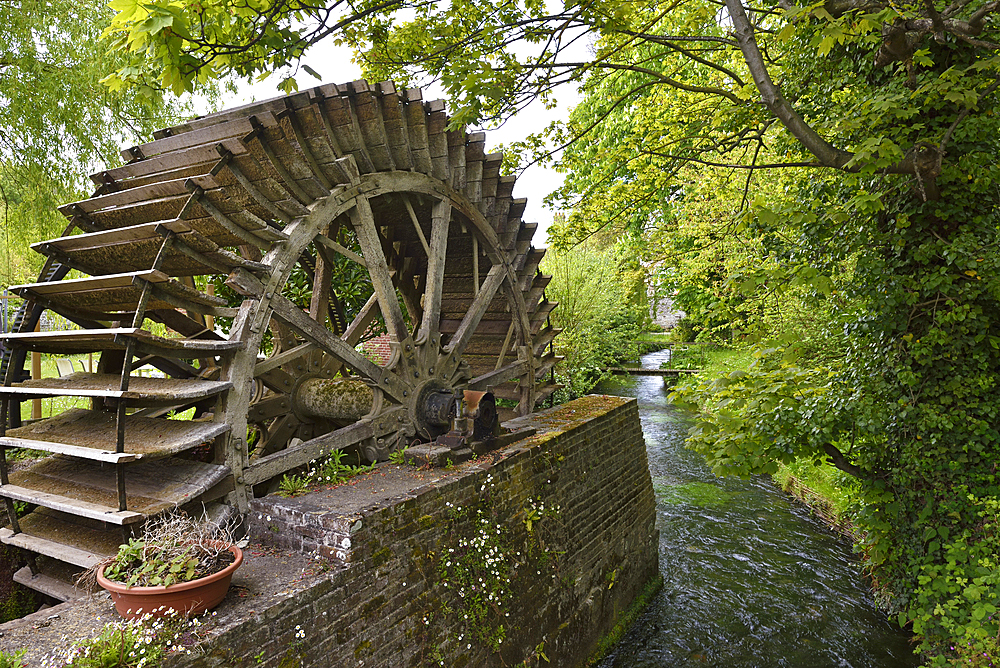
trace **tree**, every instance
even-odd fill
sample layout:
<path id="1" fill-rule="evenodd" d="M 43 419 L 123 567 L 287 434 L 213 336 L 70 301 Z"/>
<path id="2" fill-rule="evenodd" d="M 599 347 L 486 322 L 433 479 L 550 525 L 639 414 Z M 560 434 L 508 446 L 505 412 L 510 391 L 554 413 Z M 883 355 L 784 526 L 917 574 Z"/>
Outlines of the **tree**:
<path id="1" fill-rule="evenodd" d="M 783 354 L 764 356 L 752 375 L 726 378 L 702 390 L 703 411 L 692 441 L 720 471 L 745 475 L 772 470 L 775 462 L 802 455 L 829 462 L 858 478 L 863 508 L 858 520 L 867 533 L 862 544 L 886 601 L 925 638 L 922 647 L 936 664 L 963 660 L 961 647 L 995 651 L 1000 590 L 998 497 L 1000 342 L 998 107 L 1000 33 L 993 22 L 1000 4 L 991 0 L 897 2 L 885 0 L 828 0 L 798 7 L 789 0 L 641 2 L 596 1 L 553 9 L 541 2 L 464 2 L 287 8 L 261 14 L 241 5 L 233 20 L 219 12 L 228 4 L 158 0 L 149 5 L 124 0 L 111 32 L 152 56 L 150 70 L 181 88 L 240 53 L 237 71 L 250 75 L 272 66 L 293 64 L 303 48 L 329 28 L 358 49 L 369 75 L 438 78 L 458 106 L 455 124 L 500 118 L 565 81 L 581 83 L 591 95 L 566 126 L 553 127 L 537 158 L 569 146 L 563 165 L 572 172 L 557 201 L 574 208 L 564 239 L 572 241 L 614 226 L 641 232 L 668 222 L 678 192 L 677 176 L 692 164 L 732 169 L 746 191 L 728 214 L 729 222 L 789 241 L 768 248 L 773 260 L 740 279 L 750 292 L 794 280 L 819 303 L 836 290 L 849 307 L 830 321 L 842 323 L 842 351 L 833 364 L 800 366 Z M 799 170 L 780 191 L 755 191 L 762 170 Z M 274 49 L 278 25 L 296 47 Z M 150 71 L 134 65 L 119 78 L 140 80 Z M 588 41 L 593 50 L 585 57 L 574 56 L 574 46 Z"/>
<path id="2" fill-rule="evenodd" d="M 4 226 L 4 262 L 0 263 L 0 275 L 5 283 L 28 279 L 38 269 L 25 249 L 30 242 L 59 234 L 66 223 L 54 207 L 87 195 L 85 172 L 118 165 L 122 161 L 118 153 L 122 143 L 144 139 L 156 128 L 168 125 L 190 109 L 188 105 L 166 100 L 159 91 L 149 88 L 114 93 L 99 82 L 125 64 L 123 59 L 106 53 L 100 38 L 113 13 L 97 0 L 54 0 L 47 2 L 25 0 L 0 4 L 0 133 L 0 219 Z"/>
<path id="3" fill-rule="evenodd" d="M 546 291 L 546 297 L 560 305 L 551 315 L 552 325 L 563 330 L 555 340 L 556 353 L 566 358 L 557 373 L 557 379 L 564 387 L 565 399 L 587 395 L 606 374 L 604 370 L 634 356 L 636 340 L 642 333 L 649 316 L 645 300 L 630 298 L 628 275 L 635 270 L 627 256 L 622 251 L 626 243 L 613 244 L 606 248 L 591 242 L 569 254 L 551 248 L 543 260 L 541 270 L 553 277 Z M 645 290 L 645 282 L 639 281 L 640 289 Z"/>

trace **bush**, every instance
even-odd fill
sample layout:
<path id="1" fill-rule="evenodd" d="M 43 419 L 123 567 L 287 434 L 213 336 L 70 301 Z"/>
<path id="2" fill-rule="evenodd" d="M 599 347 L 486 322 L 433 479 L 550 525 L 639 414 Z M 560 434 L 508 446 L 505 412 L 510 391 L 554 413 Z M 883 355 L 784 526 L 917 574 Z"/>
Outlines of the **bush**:
<path id="1" fill-rule="evenodd" d="M 580 246 L 570 251 L 560 252 L 550 247 L 543 262 L 542 270 L 554 276 L 547 289 L 547 298 L 560 304 L 551 314 L 552 325 L 564 330 L 555 340 L 556 353 L 566 358 L 557 373 L 557 380 L 565 386 L 558 398 L 564 401 L 587 394 L 605 374 L 604 369 L 635 356 L 634 342 L 644 332 L 648 318 L 646 304 L 637 297 L 633 279 L 634 269 L 627 269 L 615 257 L 613 251 Z"/>

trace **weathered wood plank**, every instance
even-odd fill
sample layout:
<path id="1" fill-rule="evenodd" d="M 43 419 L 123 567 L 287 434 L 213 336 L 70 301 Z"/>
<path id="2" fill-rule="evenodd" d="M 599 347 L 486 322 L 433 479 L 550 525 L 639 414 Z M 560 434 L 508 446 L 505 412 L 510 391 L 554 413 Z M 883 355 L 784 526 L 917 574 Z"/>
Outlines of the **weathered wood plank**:
<path id="1" fill-rule="evenodd" d="M 184 184 L 186 179 L 176 179 L 171 181 L 156 183 L 141 187 L 113 192 L 109 194 L 90 198 L 61 206 L 59 210 L 65 215 L 69 215 L 78 209 L 92 216 L 96 212 L 111 208 L 120 208 L 127 205 L 141 203 L 183 195 L 186 191 Z M 213 178 L 206 171 L 202 176 L 207 179 Z"/>
<path id="2" fill-rule="evenodd" d="M 21 448 L 66 455 L 86 459 L 111 463 L 127 463 L 141 458 L 142 454 L 128 453 L 117 453 L 113 451 L 64 444 L 47 441 L 43 441 L 7 436 L 0 438 L 0 445 L 7 447 Z"/>
<path id="3" fill-rule="evenodd" d="M 244 472 L 243 476 L 246 483 L 251 485 L 268 480 L 312 461 L 328 455 L 335 450 L 342 449 L 359 443 L 374 436 L 375 432 L 372 423 L 365 421 L 354 424 L 264 457 L 250 465 Z"/>
<path id="4" fill-rule="evenodd" d="M 0 395 L 35 397 L 58 396 L 82 396 L 108 398 L 121 398 L 133 403 L 144 403 L 181 402 L 213 396 L 231 388 L 231 382 L 191 379 L 130 377 L 129 389 L 123 392 L 119 388 L 122 378 L 116 374 L 90 374 L 81 372 L 57 378 L 35 379 L 0 388 Z"/>
<path id="5" fill-rule="evenodd" d="M 135 459 L 176 454 L 210 442 L 230 429 L 224 422 L 207 422 L 143 417 L 136 415 L 127 415 L 125 423 L 125 459 L 107 449 L 115 444 L 116 424 L 114 413 L 75 408 L 51 418 L 8 430 L 5 437 L 0 438 L 0 444 L 11 446 L 16 441 L 27 442 L 18 446 L 76 456 L 99 461 L 130 461 Z"/>
<path id="6" fill-rule="evenodd" d="M 379 99 L 384 129 L 387 141 L 393 160 L 396 169 L 407 170 L 413 168 L 413 161 L 410 151 L 407 123 L 403 116 L 403 106 L 399 94 L 394 91 L 384 93 Z"/>
<path id="7" fill-rule="evenodd" d="M 24 566 L 12 575 L 14 582 L 50 597 L 64 602 L 79 599 L 87 596 L 86 592 L 75 588 L 70 581 L 51 576 L 45 571 L 32 574 L 29 566 Z"/>
<path id="8" fill-rule="evenodd" d="M 449 201 L 435 202 L 433 209 L 430 246 L 427 263 L 423 310 L 418 339 L 427 341 L 432 335 L 436 335 L 441 312 L 444 274 L 448 248 L 448 241 L 451 216 L 451 207 Z"/>
<path id="9" fill-rule="evenodd" d="M 324 107 L 327 115 L 335 132 L 338 143 L 345 153 L 353 156 L 360 171 L 366 173 L 374 171 L 374 166 L 368 154 L 353 110 L 350 96 L 345 92 L 334 97 L 329 97 L 325 100 Z"/>
<path id="10" fill-rule="evenodd" d="M 426 127 L 428 139 L 428 149 L 432 164 L 432 169 L 430 175 L 439 180 L 451 183 L 448 159 L 448 143 L 446 132 L 448 120 L 443 101 L 437 100 L 426 104 Z"/>
<path id="11" fill-rule="evenodd" d="M 366 268 L 367 263 L 364 258 L 322 234 L 316 237 L 315 240 L 324 246 L 348 258 Z"/>
<path id="12" fill-rule="evenodd" d="M 171 457 L 131 464 L 124 469 L 129 509 L 147 515 L 155 514 L 197 499 L 232 475 L 227 467 Z M 115 467 L 60 457 L 51 457 L 40 461 L 29 468 L 11 474 L 11 481 L 20 486 L 108 507 L 117 507 L 118 493 Z"/>
<path id="13" fill-rule="evenodd" d="M 204 166 L 206 174 L 211 169 L 210 165 L 218 161 L 220 156 L 216 149 L 219 144 L 235 154 L 244 154 L 246 150 L 236 139 L 227 139 L 217 143 L 205 144 L 149 158 L 119 167 L 91 174 L 90 178 L 100 186 L 112 181 L 119 190 L 135 187 L 134 183 L 145 184 L 142 179 L 174 180 L 163 177 L 180 169 L 185 169 L 195 165 Z"/>
<path id="14" fill-rule="evenodd" d="M 0 528 L 0 542 L 33 552 L 51 557 L 80 567 L 89 569 L 114 552 L 96 553 L 80 549 L 54 541 L 24 533 L 14 534 L 9 528 Z"/>
<path id="15" fill-rule="evenodd" d="M 357 206 L 349 213 L 372 281 L 389 334 L 397 341 L 402 341 L 408 338 L 408 330 L 400 308 L 395 289 L 389 276 L 388 266 L 376 228 L 373 214 L 367 199 L 359 198 Z"/>
<path id="16" fill-rule="evenodd" d="M 67 279 L 60 281 L 31 283 L 11 286 L 9 290 L 18 292 L 27 291 L 40 295 L 67 294 L 79 291 L 130 286 L 136 278 L 153 283 L 169 281 L 169 277 L 162 272 L 153 270 L 140 271 L 77 279 Z"/>
<path id="17" fill-rule="evenodd" d="M 135 150 L 139 151 L 140 156 L 149 157 L 213 142 L 218 142 L 228 138 L 244 136 L 254 130 L 248 118 L 244 116 L 235 118 L 233 120 L 162 138 L 121 152 L 126 161 L 132 161 L 136 155 Z M 262 113 L 257 115 L 262 123 L 272 127 L 278 124 L 271 114 Z"/>
<path id="18" fill-rule="evenodd" d="M 0 496 L 38 505 L 62 512 L 118 525 L 125 525 L 140 522 L 146 518 L 143 514 L 132 511 L 120 511 L 115 508 L 54 494 L 43 492 L 12 484 L 0 485 Z"/>
<path id="19" fill-rule="evenodd" d="M 470 390 L 482 391 L 490 387 L 496 386 L 522 375 L 527 371 L 529 365 L 524 361 L 516 361 L 516 362 L 473 378 L 470 382 L 468 386 Z"/>
<path id="20" fill-rule="evenodd" d="M 429 175 L 433 168 L 430 155 L 424 106 L 418 89 L 409 89 L 407 93 L 407 100 L 404 107 L 404 114 L 408 132 L 409 147 L 416 170 Z"/>
<path id="21" fill-rule="evenodd" d="M 109 328 L 107 329 L 93 329 L 3 334 L 0 339 L 12 345 L 21 346 L 41 352 L 71 354 L 82 352 L 95 352 L 103 350 L 124 350 L 128 339 L 134 340 L 147 352 L 173 356 L 190 359 L 221 354 L 240 349 L 243 345 L 237 341 L 194 339 L 171 339 L 155 336 L 139 328 Z"/>
<path id="22" fill-rule="evenodd" d="M 466 184 L 466 132 L 464 127 L 454 130 L 450 130 L 446 131 L 450 174 L 449 183 L 456 191 L 464 192 Z"/>

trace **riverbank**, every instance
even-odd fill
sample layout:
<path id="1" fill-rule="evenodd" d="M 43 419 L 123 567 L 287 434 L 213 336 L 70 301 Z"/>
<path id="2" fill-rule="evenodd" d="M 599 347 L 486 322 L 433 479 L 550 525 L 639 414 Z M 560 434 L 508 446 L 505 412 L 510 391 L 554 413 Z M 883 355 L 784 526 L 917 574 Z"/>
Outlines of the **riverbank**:
<path id="1" fill-rule="evenodd" d="M 603 393 L 637 397 L 657 504 L 657 522 L 661 532 L 659 555 L 664 588 L 599 668 L 638 668 L 716 666 L 732 668 L 915 668 L 909 634 L 900 631 L 875 605 L 870 588 L 847 541 L 825 528 L 809 511 L 762 476 L 718 478 L 700 455 L 684 448 L 690 421 L 666 399 L 671 386 L 655 376 L 615 377 L 600 388 Z M 667 350 L 643 356 L 643 367 L 655 368 L 670 360 Z"/>
<path id="2" fill-rule="evenodd" d="M 831 466 L 816 463 L 810 460 L 798 460 L 789 465 L 779 464 L 779 470 L 770 477 L 784 491 L 805 505 L 828 526 L 853 544 L 857 536 L 852 517 L 852 489 L 854 485 L 849 475 Z M 707 349 L 705 354 L 706 362 L 701 375 L 705 377 L 717 377 L 735 371 L 745 371 L 754 360 L 752 352 L 748 350 L 721 347 Z"/>

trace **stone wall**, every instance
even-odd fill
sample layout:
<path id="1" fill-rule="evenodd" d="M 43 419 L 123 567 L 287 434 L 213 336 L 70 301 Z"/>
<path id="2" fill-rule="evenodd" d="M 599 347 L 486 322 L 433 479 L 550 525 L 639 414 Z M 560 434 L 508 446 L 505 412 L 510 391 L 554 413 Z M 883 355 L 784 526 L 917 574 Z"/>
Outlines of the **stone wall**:
<path id="1" fill-rule="evenodd" d="M 507 426 L 536 426 L 539 434 L 509 446 L 490 459 L 458 467 L 435 481 L 362 507 L 326 506 L 317 501 L 271 497 L 254 501 L 252 530 L 257 537 L 328 557 L 333 569 L 248 619 L 217 620 L 204 653 L 170 658 L 168 666 L 260 666 L 286 668 L 297 666 L 446 666 L 583 665 L 641 592 L 658 578 L 654 498 L 635 399 L 592 396 L 519 420 Z"/>

